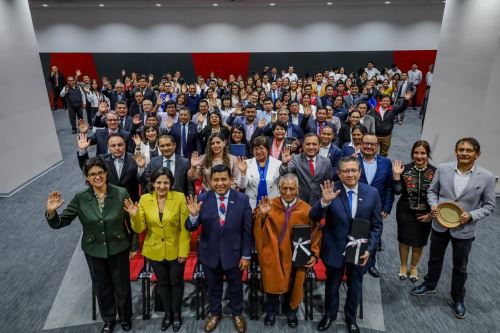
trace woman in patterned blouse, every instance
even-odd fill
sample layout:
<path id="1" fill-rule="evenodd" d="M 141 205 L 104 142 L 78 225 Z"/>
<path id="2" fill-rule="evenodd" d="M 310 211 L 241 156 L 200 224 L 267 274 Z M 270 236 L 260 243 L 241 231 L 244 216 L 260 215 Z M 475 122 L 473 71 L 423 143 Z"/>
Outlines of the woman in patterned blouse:
<path id="1" fill-rule="evenodd" d="M 427 243 L 429 234 L 431 230 L 431 219 L 430 208 L 427 201 L 427 190 L 433 179 L 436 168 L 428 163 L 431 154 L 429 142 L 422 140 L 415 142 L 411 150 L 412 162 L 403 166 L 401 161 L 393 161 L 393 189 L 396 194 L 401 194 L 397 207 L 396 216 L 398 228 L 398 235 L 400 259 L 401 260 L 399 278 L 404 281 L 407 277 L 407 264 L 410 246 L 412 250 L 409 275 L 412 282 L 418 281 L 417 267 L 423 252 L 423 248 Z"/>

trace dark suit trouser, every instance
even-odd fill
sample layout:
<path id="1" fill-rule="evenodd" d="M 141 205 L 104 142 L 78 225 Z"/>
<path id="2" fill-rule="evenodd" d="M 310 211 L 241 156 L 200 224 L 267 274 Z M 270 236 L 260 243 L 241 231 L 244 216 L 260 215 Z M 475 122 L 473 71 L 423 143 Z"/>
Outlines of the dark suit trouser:
<path id="1" fill-rule="evenodd" d="M 117 310 L 120 320 L 129 320 L 132 316 L 132 307 L 129 264 L 129 249 L 106 259 L 93 257 L 85 254 L 95 292 L 96 293 L 100 312 L 103 321 L 108 322 L 114 322 L 116 318 Z"/>
<path id="2" fill-rule="evenodd" d="M 444 256 L 448 245 L 451 239 L 453 255 L 453 264 L 451 290 L 451 296 L 453 300 L 462 300 L 465 296 L 465 285 L 468 275 L 467 270 L 468 258 L 473 242 L 475 238 L 465 239 L 459 239 L 452 237 L 449 231 L 443 232 L 438 232 L 432 229 L 431 237 L 429 258 L 428 265 L 428 271 L 425 277 L 425 282 L 430 289 L 435 289 L 439 281 L 442 269 Z"/>
<path id="3" fill-rule="evenodd" d="M 298 307 L 292 310 L 289 305 L 290 295 L 290 291 L 293 286 L 294 282 L 295 274 L 296 270 L 293 266 L 290 276 L 289 286 L 289 291 L 283 294 L 274 294 L 266 293 L 265 310 L 268 315 L 272 316 L 276 316 L 280 312 L 279 308 L 280 304 L 280 296 L 283 295 L 283 303 L 284 307 L 283 308 L 286 315 L 291 315 L 297 313 Z"/>
<path id="4" fill-rule="evenodd" d="M 66 99 L 59 96 L 62 89 L 62 87 L 53 86 L 51 90 L 52 90 L 53 96 L 53 101 L 52 108 L 54 109 L 58 109 L 58 103 L 59 99 L 61 99 L 63 107 L 66 107 Z"/>
<path id="5" fill-rule="evenodd" d="M 232 315 L 241 315 L 243 307 L 243 297 L 242 272 L 237 266 L 227 270 L 224 270 L 219 262 L 217 268 L 213 269 L 204 264 L 203 267 L 207 281 L 209 297 L 209 314 L 218 316 L 222 315 L 222 307 L 221 303 L 223 294 L 223 276 L 226 276 L 228 284 L 227 294 L 229 301 L 229 308 L 231 309 Z"/>
<path id="6" fill-rule="evenodd" d="M 72 129 L 73 130 L 77 130 L 76 116 L 79 119 L 83 119 L 83 111 L 81 107 L 73 107 L 69 105 L 67 107 L 69 119 Z"/>
<path id="7" fill-rule="evenodd" d="M 357 308 L 361 300 L 362 283 L 364 267 L 346 263 L 345 270 L 347 277 L 347 296 L 344 310 L 347 324 L 356 323 L 356 318 Z M 339 288 L 341 284 L 344 273 L 344 268 L 336 268 L 326 265 L 325 298 L 325 316 L 326 316 L 336 320 L 339 307 Z"/>
<path id="8" fill-rule="evenodd" d="M 166 316 L 170 316 L 172 314 L 176 314 L 180 315 L 184 290 L 184 279 L 183 281 L 185 263 L 178 263 L 177 259 L 170 261 L 166 260 L 160 261 L 155 261 L 150 259 L 150 262 L 157 278 L 158 288 L 160 296 Z"/>

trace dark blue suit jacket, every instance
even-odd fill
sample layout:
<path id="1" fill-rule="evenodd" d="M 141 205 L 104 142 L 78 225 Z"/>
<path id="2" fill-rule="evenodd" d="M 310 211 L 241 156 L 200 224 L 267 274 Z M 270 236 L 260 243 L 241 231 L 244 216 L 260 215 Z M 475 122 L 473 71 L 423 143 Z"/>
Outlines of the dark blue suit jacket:
<path id="1" fill-rule="evenodd" d="M 180 192 L 187 196 L 188 195 L 192 195 L 194 192 L 194 186 L 193 182 L 188 179 L 187 174 L 190 168 L 190 160 L 179 155 L 175 153 L 175 163 L 174 184 L 172 190 Z M 151 174 L 156 170 L 163 167 L 163 156 L 159 155 L 151 159 L 149 163 L 140 177 L 140 181 L 145 185 L 149 183 L 149 179 Z"/>
<path id="2" fill-rule="evenodd" d="M 224 271 L 238 266 L 242 257 L 251 257 L 252 225 L 252 214 L 248 197 L 243 194 L 231 189 L 229 195 L 224 226 L 220 226 L 218 211 L 218 204 L 214 190 L 203 193 L 198 196 L 198 201 L 203 203 L 198 217 L 194 225 L 189 218 L 185 224 L 187 230 L 194 231 L 199 225 L 203 226 L 200 237 L 198 247 L 198 259 L 204 264 L 213 269 L 217 267 L 220 261 Z"/>
<path id="3" fill-rule="evenodd" d="M 202 146 L 199 140 L 197 130 L 197 125 L 189 121 L 187 125 L 188 126 L 187 131 L 188 131 L 187 138 L 187 150 L 188 151 L 184 152 L 186 158 L 190 159 L 193 152 L 196 151 L 200 154 L 202 154 Z M 180 155 L 181 151 L 181 122 L 176 122 L 172 127 L 170 131 L 170 135 L 174 137 L 176 144 L 176 154 Z"/>
<path id="4" fill-rule="evenodd" d="M 337 173 L 337 171 L 339 164 L 339 162 L 342 156 L 342 150 L 339 148 L 338 148 L 333 142 L 331 143 L 327 158 L 328 157 L 331 163 L 334 170 L 334 177 Z"/>
<path id="5" fill-rule="evenodd" d="M 328 207 L 322 208 L 320 199 L 317 201 L 310 211 L 309 216 L 313 221 L 320 221 L 326 209 L 326 215 L 325 224 L 322 230 L 323 233 L 321 251 L 321 258 L 326 265 L 336 268 L 342 268 L 344 264 L 344 255 L 345 247 L 347 243 L 351 225 L 351 214 L 345 189 L 341 182 L 337 182 L 334 187 L 341 191 L 338 197 L 332 201 Z M 380 240 L 382 232 L 383 226 L 381 218 L 381 205 L 377 190 L 363 183 L 358 183 L 358 197 L 357 208 L 355 217 L 371 221 L 370 233 L 368 239 L 368 250 L 371 254 L 375 253 L 376 247 Z"/>
<path id="6" fill-rule="evenodd" d="M 390 214 L 394 200 L 394 194 L 392 188 L 393 177 L 391 160 L 382 156 L 378 155 L 376 156 L 377 162 L 377 170 L 371 184 L 369 185 L 377 189 L 380 197 L 382 207 L 382 211 Z M 358 159 L 359 159 L 361 172 L 360 182 L 368 184 L 363 164 L 362 154 L 359 154 Z"/>
<path id="7" fill-rule="evenodd" d="M 109 129 L 97 129 L 92 136 L 89 137 L 90 141 L 90 145 L 97 145 L 96 152 L 96 156 L 101 155 L 107 154 L 108 149 L 107 146 L 107 142 L 109 135 Z M 129 152 L 133 152 L 135 145 L 130 138 L 129 132 L 119 129 L 118 133 L 122 135 L 125 139 L 125 141 L 127 148 L 126 150 Z"/>

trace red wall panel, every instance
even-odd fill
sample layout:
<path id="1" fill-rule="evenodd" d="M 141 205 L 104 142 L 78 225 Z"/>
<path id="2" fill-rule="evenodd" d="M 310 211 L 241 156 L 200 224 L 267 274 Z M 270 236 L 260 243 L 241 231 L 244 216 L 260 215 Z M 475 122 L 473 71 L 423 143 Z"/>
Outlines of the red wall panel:
<path id="1" fill-rule="evenodd" d="M 214 71 L 217 77 L 228 78 L 229 74 L 241 75 L 244 77 L 248 76 L 250 53 L 193 53 L 192 55 L 193 63 L 196 75 L 200 75 L 206 78 L 210 72 Z"/>
<path id="2" fill-rule="evenodd" d="M 426 86 L 425 77 L 428 70 L 429 65 L 435 63 L 436 56 L 437 52 L 436 50 L 410 50 L 408 51 L 394 51 L 393 55 L 394 59 L 394 63 L 398 65 L 399 69 L 405 72 L 411 69 L 412 64 L 416 62 L 417 64 L 420 71 L 421 69 L 423 78 L 422 81 L 418 87 L 417 94 L 417 105 L 421 105 L 424 97 Z"/>

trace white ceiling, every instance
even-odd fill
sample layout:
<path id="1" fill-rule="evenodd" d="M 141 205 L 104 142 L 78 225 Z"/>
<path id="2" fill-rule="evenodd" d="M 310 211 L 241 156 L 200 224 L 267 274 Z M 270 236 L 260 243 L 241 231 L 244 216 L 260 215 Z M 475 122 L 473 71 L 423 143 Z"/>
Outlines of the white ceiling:
<path id="1" fill-rule="evenodd" d="M 48 5 L 48 8 L 67 8 L 90 7 L 99 7 L 99 4 L 104 4 L 104 7 L 156 7 L 158 3 L 163 7 L 213 7 L 213 3 L 217 3 L 219 7 L 255 7 L 270 6 L 270 3 L 274 3 L 276 8 L 280 7 L 327 6 L 327 2 L 331 2 L 333 6 L 355 6 L 378 5 L 385 6 L 385 0 L 29 0 L 30 7 L 40 7 L 44 4 Z M 444 4 L 444 0 L 390 0 L 390 5 L 429 5 Z"/>

